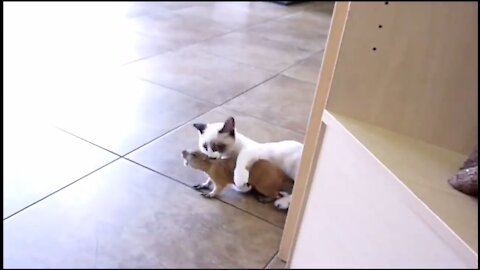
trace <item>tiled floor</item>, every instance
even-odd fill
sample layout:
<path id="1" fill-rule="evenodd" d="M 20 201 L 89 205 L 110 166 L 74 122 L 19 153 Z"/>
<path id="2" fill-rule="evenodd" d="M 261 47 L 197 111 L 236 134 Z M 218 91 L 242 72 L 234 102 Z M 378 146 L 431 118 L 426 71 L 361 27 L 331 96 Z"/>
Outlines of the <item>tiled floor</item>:
<path id="1" fill-rule="evenodd" d="M 284 266 L 276 257 L 286 213 L 275 209 L 269 204 L 260 204 L 250 196 L 227 190 L 216 200 L 207 200 L 190 186 L 203 180 L 203 174 L 183 166 L 179 151 L 196 146 L 197 135 L 191 124 L 197 121 L 223 121 L 230 115 L 235 117 L 239 131 L 261 142 L 289 139 L 303 140 L 333 8 L 333 3 L 309 2 L 288 7 L 268 2 L 182 2 L 94 3 L 66 2 L 60 3 L 8 2 L 4 7 L 4 267 L 67 267 L 238 268 L 280 268 Z"/>

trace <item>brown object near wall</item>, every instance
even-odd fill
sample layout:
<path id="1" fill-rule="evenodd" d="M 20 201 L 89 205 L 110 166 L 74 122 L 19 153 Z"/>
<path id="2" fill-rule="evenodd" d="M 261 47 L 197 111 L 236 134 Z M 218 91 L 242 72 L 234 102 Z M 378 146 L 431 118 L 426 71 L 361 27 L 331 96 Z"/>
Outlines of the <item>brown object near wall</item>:
<path id="1" fill-rule="evenodd" d="M 454 188 L 459 191 L 472 196 L 478 196 L 478 148 L 476 148 L 469 157 L 464 163 L 459 172 L 452 177 L 448 180 L 449 184 Z"/>
<path id="2" fill-rule="evenodd" d="M 459 169 L 464 169 L 476 166 L 478 166 L 478 145 L 469 157 L 465 162 L 464 165 Z"/>
<path id="3" fill-rule="evenodd" d="M 457 190 L 469 195 L 473 196 L 477 196 L 478 188 L 478 166 L 473 167 L 460 170 L 458 173 L 448 180 L 449 184 Z"/>

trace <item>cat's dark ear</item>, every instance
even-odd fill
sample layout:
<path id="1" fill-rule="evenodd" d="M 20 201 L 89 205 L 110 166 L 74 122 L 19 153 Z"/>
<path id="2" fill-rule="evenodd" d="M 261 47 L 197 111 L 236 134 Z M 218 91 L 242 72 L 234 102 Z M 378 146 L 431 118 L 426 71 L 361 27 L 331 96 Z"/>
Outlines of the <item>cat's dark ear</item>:
<path id="1" fill-rule="evenodd" d="M 193 126 L 194 127 L 201 133 L 199 134 L 203 134 L 207 126 L 205 123 L 194 123 Z"/>
<path id="2" fill-rule="evenodd" d="M 219 131 L 219 133 L 226 133 L 233 137 L 235 136 L 235 121 L 233 117 L 229 117 L 225 122 L 223 127 Z"/>

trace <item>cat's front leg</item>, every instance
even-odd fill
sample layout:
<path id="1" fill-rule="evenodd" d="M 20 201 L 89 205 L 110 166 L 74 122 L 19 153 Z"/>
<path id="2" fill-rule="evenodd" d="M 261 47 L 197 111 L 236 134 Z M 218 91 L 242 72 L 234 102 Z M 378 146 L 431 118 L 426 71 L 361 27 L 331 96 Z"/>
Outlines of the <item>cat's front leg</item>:
<path id="1" fill-rule="evenodd" d="M 249 175 L 249 171 L 244 168 L 239 166 L 241 163 L 237 163 L 237 166 L 235 169 L 234 174 L 234 181 L 236 188 L 237 186 L 236 190 L 241 190 L 246 186 L 247 186 Z"/>
<path id="2" fill-rule="evenodd" d="M 246 186 L 248 182 L 249 177 L 249 173 L 248 169 L 252 163 L 252 161 L 254 158 L 252 151 L 244 150 L 239 153 L 237 160 L 236 165 L 234 172 L 234 181 L 235 185 L 239 188 L 242 188 Z"/>

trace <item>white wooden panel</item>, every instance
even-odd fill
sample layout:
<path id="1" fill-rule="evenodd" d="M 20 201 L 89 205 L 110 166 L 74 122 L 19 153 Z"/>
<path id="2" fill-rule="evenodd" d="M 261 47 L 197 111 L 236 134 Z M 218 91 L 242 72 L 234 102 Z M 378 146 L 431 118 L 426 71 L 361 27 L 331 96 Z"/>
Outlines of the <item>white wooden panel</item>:
<path id="1" fill-rule="evenodd" d="M 311 268 L 344 267 L 358 268 L 379 267 L 478 267 L 477 255 L 446 226 L 401 182 L 362 145 L 337 122 L 326 113 L 323 119 L 329 119 L 313 180 L 290 264 L 291 268 Z"/>

